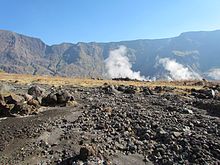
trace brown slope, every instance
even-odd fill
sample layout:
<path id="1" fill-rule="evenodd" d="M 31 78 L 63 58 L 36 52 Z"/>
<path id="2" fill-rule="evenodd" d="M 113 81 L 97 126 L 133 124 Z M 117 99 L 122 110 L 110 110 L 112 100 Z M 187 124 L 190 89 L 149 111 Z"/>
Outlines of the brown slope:
<path id="1" fill-rule="evenodd" d="M 74 76 L 91 76 L 100 77 L 104 72 L 104 60 L 102 54 L 102 49 L 98 45 L 94 43 L 88 44 L 81 43 L 77 44 L 64 43 L 62 44 L 49 46 L 44 43 L 40 39 L 29 37 L 12 32 L 8 31 L 0 30 L 0 69 L 10 73 L 23 73 L 45 75 L 51 75 Z"/>

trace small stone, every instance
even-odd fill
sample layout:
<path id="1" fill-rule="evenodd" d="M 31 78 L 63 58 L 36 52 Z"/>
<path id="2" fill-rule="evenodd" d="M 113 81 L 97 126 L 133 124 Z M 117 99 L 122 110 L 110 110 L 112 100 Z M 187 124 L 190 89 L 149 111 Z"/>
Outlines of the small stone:
<path id="1" fill-rule="evenodd" d="M 193 114 L 193 111 L 187 108 L 184 108 L 183 111 L 184 113 Z"/>
<path id="2" fill-rule="evenodd" d="M 179 132 L 173 132 L 173 135 L 176 137 L 178 137 L 183 133 Z"/>
<path id="3" fill-rule="evenodd" d="M 168 133 L 162 128 L 159 129 L 159 134 L 162 135 L 166 135 Z"/>
<path id="4" fill-rule="evenodd" d="M 117 149 L 122 150 L 126 149 L 125 148 L 123 145 L 117 142 L 115 142 L 115 147 L 116 145 Z"/>
<path id="5" fill-rule="evenodd" d="M 68 101 L 66 104 L 66 106 L 77 106 L 79 104 L 75 101 Z"/>

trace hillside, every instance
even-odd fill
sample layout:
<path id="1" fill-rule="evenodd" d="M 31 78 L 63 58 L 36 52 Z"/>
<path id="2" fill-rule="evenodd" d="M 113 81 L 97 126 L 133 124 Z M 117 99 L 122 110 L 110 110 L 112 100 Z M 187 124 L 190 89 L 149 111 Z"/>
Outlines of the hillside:
<path id="1" fill-rule="evenodd" d="M 112 50 L 117 50 L 120 46 L 124 46 L 127 50 L 124 54 L 129 60 L 130 69 L 135 72 L 140 71 L 140 75 L 151 78 L 164 79 L 170 78 L 173 79 L 181 79 L 182 77 L 177 74 L 173 74 L 173 70 L 175 71 L 176 67 L 180 68 L 180 73 L 185 72 L 185 78 L 190 78 L 194 77 L 199 79 L 204 77 L 207 78 L 219 79 L 220 69 L 220 62 L 218 59 L 220 52 L 220 48 L 218 44 L 220 41 L 220 30 L 207 32 L 187 32 L 173 38 L 149 40 L 145 39 L 131 41 L 127 41 L 104 43 L 98 43 L 94 42 L 90 43 L 83 43 L 81 42 L 76 44 L 68 43 L 64 43 L 50 46 L 46 44 L 39 39 L 26 36 L 12 32 L 3 30 L 0 30 L 0 69 L 10 73 L 24 73 L 38 75 L 55 75 L 77 77 L 109 77 L 105 62 Z M 170 68 L 171 64 L 174 68 Z"/>

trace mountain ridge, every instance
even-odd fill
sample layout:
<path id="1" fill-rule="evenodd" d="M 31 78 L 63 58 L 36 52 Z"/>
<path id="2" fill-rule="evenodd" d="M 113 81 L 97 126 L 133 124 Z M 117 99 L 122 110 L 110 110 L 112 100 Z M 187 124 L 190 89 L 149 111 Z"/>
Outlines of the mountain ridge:
<path id="1" fill-rule="evenodd" d="M 175 61 L 192 70 L 204 75 L 212 69 L 220 68 L 220 62 L 217 60 L 220 53 L 220 49 L 218 45 L 220 41 L 220 30 L 208 31 L 185 32 L 176 37 L 157 39 L 140 39 L 127 41 L 113 42 L 90 42 L 66 43 L 64 42 L 60 44 L 48 45 L 38 38 L 31 37 L 5 30 L 0 30 L 0 69 L 10 73 L 20 73 L 54 75 L 77 77 L 108 77 L 105 65 L 105 61 L 108 57 L 111 51 L 123 45 L 127 48 L 127 52 L 126 56 L 128 57 L 134 71 L 140 71 L 141 75 L 160 78 L 160 76 L 170 71 L 163 68 L 156 67 L 160 58 L 168 58 Z"/>

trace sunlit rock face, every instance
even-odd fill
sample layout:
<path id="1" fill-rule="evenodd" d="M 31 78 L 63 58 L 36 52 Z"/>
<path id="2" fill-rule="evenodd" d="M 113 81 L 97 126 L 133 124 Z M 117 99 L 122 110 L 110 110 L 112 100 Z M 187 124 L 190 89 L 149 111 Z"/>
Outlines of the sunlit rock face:
<path id="1" fill-rule="evenodd" d="M 76 44 L 68 43 L 64 43 L 50 46 L 46 44 L 39 39 L 22 35 L 8 31 L 0 30 L 0 69 L 12 73 L 23 73 L 45 75 L 56 75 L 76 77 L 96 77 L 111 78 L 116 76 L 112 74 L 112 69 L 110 69 L 110 59 L 120 59 L 124 61 L 126 65 L 120 65 L 120 69 L 113 73 L 118 75 L 120 75 L 142 80 L 155 79 L 170 79 L 175 80 L 184 79 L 198 79 L 205 78 L 219 80 L 219 74 L 220 62 L 219 60 L 220 48 L 218 44 L 220 41 L 220 30 L 207 32 L 191 32 L 183 33 L 177 37 L 171 38 L 150 40 L 146 39 L 140 40 L 103 43 L 83 43 L 81 42 Z"/>

